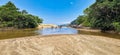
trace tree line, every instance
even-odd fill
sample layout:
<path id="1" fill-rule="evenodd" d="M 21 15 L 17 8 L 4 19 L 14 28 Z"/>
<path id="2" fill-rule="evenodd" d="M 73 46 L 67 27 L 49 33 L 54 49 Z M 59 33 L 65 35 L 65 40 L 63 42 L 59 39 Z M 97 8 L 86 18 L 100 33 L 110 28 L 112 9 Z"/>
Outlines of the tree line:
<path id="1" fill-rule="evenodd" d="M 100 30 L 104 32 L 107 31 L 113 30 L 119 32 L 120 32 L 120 0 L 96 0 L 96 2 L 89 7 L 84 10 L 84 15 L 80 15 L 77 19 L 71 22 L 71 24 L 80 25 L 78 24 L 83 24 L 83 26 L 87 26 L 93 28 L 102 29 Z"/>
<path id="2" fill-rule="evenodd" d="M 0 6 L 0 28 L 8 27 L 21 28 L 33 28 L 37 27 L 40 23 L 42 23 L 43 20 L 37 16 L 30 14 L 25 10 L 20 11 L 20 9 L 15 6 L 10 0 L 9 2 L 4 5 Z"/>

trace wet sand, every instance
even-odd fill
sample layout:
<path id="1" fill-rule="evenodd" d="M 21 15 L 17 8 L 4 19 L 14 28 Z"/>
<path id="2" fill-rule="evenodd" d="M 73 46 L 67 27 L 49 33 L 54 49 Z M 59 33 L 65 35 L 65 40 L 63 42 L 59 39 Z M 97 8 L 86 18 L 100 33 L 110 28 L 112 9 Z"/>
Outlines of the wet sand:
<path id="1" fill-rule="evenodd" d="M 75 28 L 78 30 L 83 31 L 94 32 L 100 32 L 102 31 L 98 29 L 94 29 L 84 28 Z"/>
<path id="2" fill-rule="evenodd" d="M 0 40 L 0 55 L 120 55 L 120 40 L 118 39 L 109 38 L 100 36 L 84 35 L 47 35 L 45 36 L 35 36 L 20 38 L 8 39 L 4 40 Z"/>

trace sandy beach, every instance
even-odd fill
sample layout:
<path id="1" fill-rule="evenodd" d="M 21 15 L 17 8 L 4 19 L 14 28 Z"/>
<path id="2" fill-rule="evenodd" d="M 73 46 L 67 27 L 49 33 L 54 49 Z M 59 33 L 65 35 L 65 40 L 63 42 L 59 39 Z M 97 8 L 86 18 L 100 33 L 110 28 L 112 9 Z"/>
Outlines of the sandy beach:
<path id="1" fill-rule="evenodd" d="M 94 32 L 100 32 L 102 31 L 97 29 L 93 29 L 81 28 L 75 28 L 78 30 L 83 31 Z"/>
<path id="2" fill-rule="evenodd" d="M 44 28 L 48 28 L 55 27 L 59 27 L 57 25 L 51 24 L 40 24 L 37 28 L 39 29 Z"/>
<path id="3" fill-rule="evenodd" d="M 10 39 L 0 40 L 0 55 L 120 55 L 120 40 L 118 39 L 109 38 L 100 36 L 84 35 L 46 35 L 44 36 L 33 36 L 29 37 L 19 38 Z"/>

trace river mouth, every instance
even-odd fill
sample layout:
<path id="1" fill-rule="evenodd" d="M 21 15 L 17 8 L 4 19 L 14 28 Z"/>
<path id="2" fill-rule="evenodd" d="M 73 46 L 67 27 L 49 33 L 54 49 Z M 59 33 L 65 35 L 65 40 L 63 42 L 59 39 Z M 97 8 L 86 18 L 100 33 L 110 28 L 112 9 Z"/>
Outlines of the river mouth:
<path id="1" fill-rule="evenodd" d="M 78 34 L 78 31 L 76 29 L 68 27 L 64 27 L 60 28 L 46 28 L 39 30 L 35 31 L 39 34 L 44 35 L 48 35 L 61 34 Z"/>
<path id="2" fill-rule="evenodd" d="M 78 34 L 78 31 L 76 29 L 68 27 L 64 27 L 60 28 L 50 28 L 36 29 L 22 29 L 14 30 L 4 31 L 0 31 L 0 39 L 5 39 L 14 38 L 25 37 L 39 35 L 48 35 L 61 34 Z"/>
<path id="3" fill-rule="evenodd" d="M 39 35 L 49 35 L 62 34 L 80 34 L 89 35 L 100 36 L 113 38 L 120 39 L 120 35 L 116 34 L 104 33 L 99 32 L 95 32 L 83 31 L 72 28 L 68 27 L 63 27 L 61 28 L 51 28 L 37 29 L 21 29 L 17 30 L 5 31 L 0 31 L 0 39 L 7 39 L 14 38 L 25 37 Z"/>

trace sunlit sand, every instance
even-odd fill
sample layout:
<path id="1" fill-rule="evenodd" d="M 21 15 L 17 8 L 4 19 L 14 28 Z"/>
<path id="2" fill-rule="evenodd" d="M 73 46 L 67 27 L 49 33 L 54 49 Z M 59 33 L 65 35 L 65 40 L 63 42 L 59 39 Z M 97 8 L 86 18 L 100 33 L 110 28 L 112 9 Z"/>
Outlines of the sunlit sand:
<path id="1" fill-rule="evenodd" d="M 45 36 L 34 36 L 30 37 L 18 38 L 12 39 L 0 40 L 0 55 L 120 55 L 120 40 L 116 39 L 109 38 L 100 36 L 84 35 L 47 35 Z"/>

